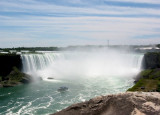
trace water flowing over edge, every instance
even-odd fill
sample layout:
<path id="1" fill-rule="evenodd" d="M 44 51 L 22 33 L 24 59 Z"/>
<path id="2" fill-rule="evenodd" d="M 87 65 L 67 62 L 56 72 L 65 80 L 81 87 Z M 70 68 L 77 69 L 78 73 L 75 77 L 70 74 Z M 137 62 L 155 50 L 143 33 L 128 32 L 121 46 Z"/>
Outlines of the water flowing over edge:
<path id="1" fill-rule="evenodd" d="M 75 77 L 86 77 L 105 76 L 109 76 L 118 75 L 122 76 L 130 74 L 137 74 L 141 69 L 141 65 L 143 57 L 143 55 L 131 54 L 123 54 L 116 52 L 99 52 L 101 53 L 93 52 L 77 52 L 79 53 L 71 52 L 55 52 L 53 53 L 33 54 L 25 54 L 21 55 L 23 64 L 23 71 L 35 77 L 41 77 L 44 81 L 48 78 L 61 79 L 72 79 L 74 75 L 74 80 L 75 79 L 77 79 Z"/>
<path id="2" fill-rule="evenodd" d="M 40 54 L 22 54 L 21 56 L 23 63 L 23 72 L 30 74 L 34 78 L 41 77 L 44 81 L 27 85 L 16 87 L 10 89 L 6 89 L 4 93 L 0 96 L 3 100 L 0 105 L 1 114 L 8 114 L 23 115 L 27 114 L 34 115 L 44 114 L 45 115 L 53 113 L 65 108 L 70 105 L 74 103 L 85 101 L 96 96 L 100 95 L 115 94 L 113 93 L 125 92 L 129 87 L 133 86 L 133 78 L 141 69 L 141 65 L 143 57 L 143 54 L 127 53 L 110 51 L 104 52 L 52 52 L 48 53 L 44 52 Z M 70 89 L 66 92 L 62 93 L 57 91 L 57 89 L 62 86 L 66 86 Z M 49 78 L 55 78 L 53 79 L 47 79 Z"/>

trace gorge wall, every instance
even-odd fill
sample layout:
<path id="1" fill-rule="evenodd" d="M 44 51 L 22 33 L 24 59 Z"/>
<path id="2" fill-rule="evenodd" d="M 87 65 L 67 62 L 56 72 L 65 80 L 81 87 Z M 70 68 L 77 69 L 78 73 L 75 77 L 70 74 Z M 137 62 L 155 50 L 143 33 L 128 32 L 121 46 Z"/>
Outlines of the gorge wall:
<path id="1" fill-rule="evenodd" d="M 22 67 L 22 62 L 21 57 L 20 55 L 12 54 L 0 54 L 0 76 L 5 76 L 9 74 L 14 66 L 18 68 L 20 71 Z M 143 63 L 143 68 L 146 69 L 151 69 L 160 68 L 160 53 L 156 52 L 148 52 L 150 53 L 146 53 L 144 56 Z"/>
<path id="2" fill-rule="evenodd" d="M 20 55 L 12 54 L 0 54 L 0 88 L 5 87 L 11 87 L 22 84 L 27 84 L 31 82 L 32 82 L 32 77 L 29 75 L 21 72 L 22 66 L 22 62 L 21 57 Z"/>
<path id="3" fill-rule="evenodd" d="M 151 69 L 160 68 L 160 52 L 149 52 L 144 55 L 143 65 L 144 69 Z"/>
<path id="4" fill-rule="evenodd" d="M 0 76 L 6 76 L 12 71 L 13 67 L 17 67 L 20 71 L 22 67 L 22 63 L 21 56 L 20 55 L 12 54 L 0 54 Z"/>

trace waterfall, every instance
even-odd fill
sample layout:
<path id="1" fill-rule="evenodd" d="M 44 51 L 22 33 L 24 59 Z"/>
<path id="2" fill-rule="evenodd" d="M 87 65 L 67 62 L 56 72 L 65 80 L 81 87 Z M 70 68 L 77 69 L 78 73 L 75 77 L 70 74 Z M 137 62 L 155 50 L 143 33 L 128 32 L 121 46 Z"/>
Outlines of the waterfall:
<path id="1" fill-rule="evenodd" d="M 40 72 L 46 69 L 51 65 L 55 63 L 53 62 L 57 59 L 59 59 L 63 57 L 58 53 L 43 53 L 39 54 L 22 54 L 21 56 L 23 67 L 23 72 L 31 75 L 35 77 L 43 77 L 43 73 L 41 76 L 40 73 Z"/>
<path id="2" fill-rule="evenodd" d="M 57 52 L 47 53 L 43 52 L 42 54 L 23 54 L 21 55 L 23 66 L 23 71 L 33 76 L 34 77 L 39 76 L 37 77 L 42 77 L 45 81 L 48 77 L 52 77 L 58 79 L 63 79 L 61 78 L 69 79 L 79 77 L 85 77 L 106 76 L 116 76 L 114 75 L 123 76 L 134 75 L 138 73 L 139 72 L 141 68 L 141 64 L 143 56 L 144 55 L 138 54 L 132 54 L 134 53 L 129 54 L 118 52 Z"/>
<path id="3" fill-rule="evenodd" d="M 23 54 L 21 55 L 23 66 L 24 64 L 23 69 L 23 71 L 26 72 L 35 71 L 35 72 L 39 70 L 45 69 L 48 65 L 54 63 L 54 60 L 59 57 L 59 54 L 55 53 L 49 53 L 51 54 L 47 53 L 43 53 L 45 54 Z"/>

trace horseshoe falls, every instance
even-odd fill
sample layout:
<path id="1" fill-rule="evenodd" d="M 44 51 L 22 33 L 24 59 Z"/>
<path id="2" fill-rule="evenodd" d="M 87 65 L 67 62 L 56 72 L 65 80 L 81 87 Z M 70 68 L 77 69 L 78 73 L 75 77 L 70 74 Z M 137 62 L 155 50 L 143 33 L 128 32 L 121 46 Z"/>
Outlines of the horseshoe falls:
<path id="1" fill-rule="evenodd" d="M 23 72 L 28 74 L 32 76 L 35 82 L 27 85 L 22 85 L 14 87 L 1 89 L 0 99 L 2 100 L 0 104 L 0 110 L 0 114 L 8 114 L 23 115 L 28 114 L 33 115 L 37 115 L 41 114 L 46 115 L 56 112 L 74 103 L 81 102 L 89 99 L 99 95 L 104 95 L 117 93 L 124 92 L 129 88 L 133 86 L 134 78 L 138 73 L 141 69 L 142 64 L 143 54 L 140 54 L 131 52 L 127 52 L 112 50 L 98 50 L 96 51 L 68 51 L 46 52 L 42 52 L 35 54 L 21 54 L 21 57 L 23 65 Z M 68 90 L 64 92 L 59 92 L 57 88 L 64 86 L 68 88 Z M 39 76 L 43 80 L 39 81 Z"/>

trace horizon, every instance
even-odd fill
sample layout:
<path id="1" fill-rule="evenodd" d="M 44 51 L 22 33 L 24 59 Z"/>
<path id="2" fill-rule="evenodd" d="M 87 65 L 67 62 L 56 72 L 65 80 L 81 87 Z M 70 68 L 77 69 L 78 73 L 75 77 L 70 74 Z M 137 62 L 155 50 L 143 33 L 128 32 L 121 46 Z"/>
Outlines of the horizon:
<path id="1" fill-rule="evenodd" d="M 11 47 L 1 48 L 0 46 L 0 50 L 5 50 L 3 51 L 10 50 L 18 50 L 16 51 L 25 50 L 36 50 L 34 51 L 43 50 L 50 51 L 54 50 L 52 51 L 65 50 L 79 50 L 90 49 L 94 50 L 92 49 L 99 49 L 103 48 L 101 49 L 108 48 L 112 48 L 110 49 L 115 48 L 120 48 L 124 49 L 129 48 L 133 49 L 140 48 L 148 48 L 155 49 L 159 48 L 158 49 L 160 48 L 159 46 L 160 44 L 151 44 L 149 45 L 75 45 L 65 46 L 57 47 L 59 46 L 54 46 L 38 47 L 35 46 L 31 47 Z"/>
<path id="2" fill-rule="evenodd" d="M 92 45 L 107 45 L 107 41 L 109 40 L 111 45 L 144 45 L 159 44 L 160 42 L 160 1 L 154 0 L 95 0 L 85 1 L 87 0 L 1 0 L 0 3 L 0 42 L 0 48 L 27 47 L 63 47 L 74 46 L 81 45 L 79 46 Z"/>

